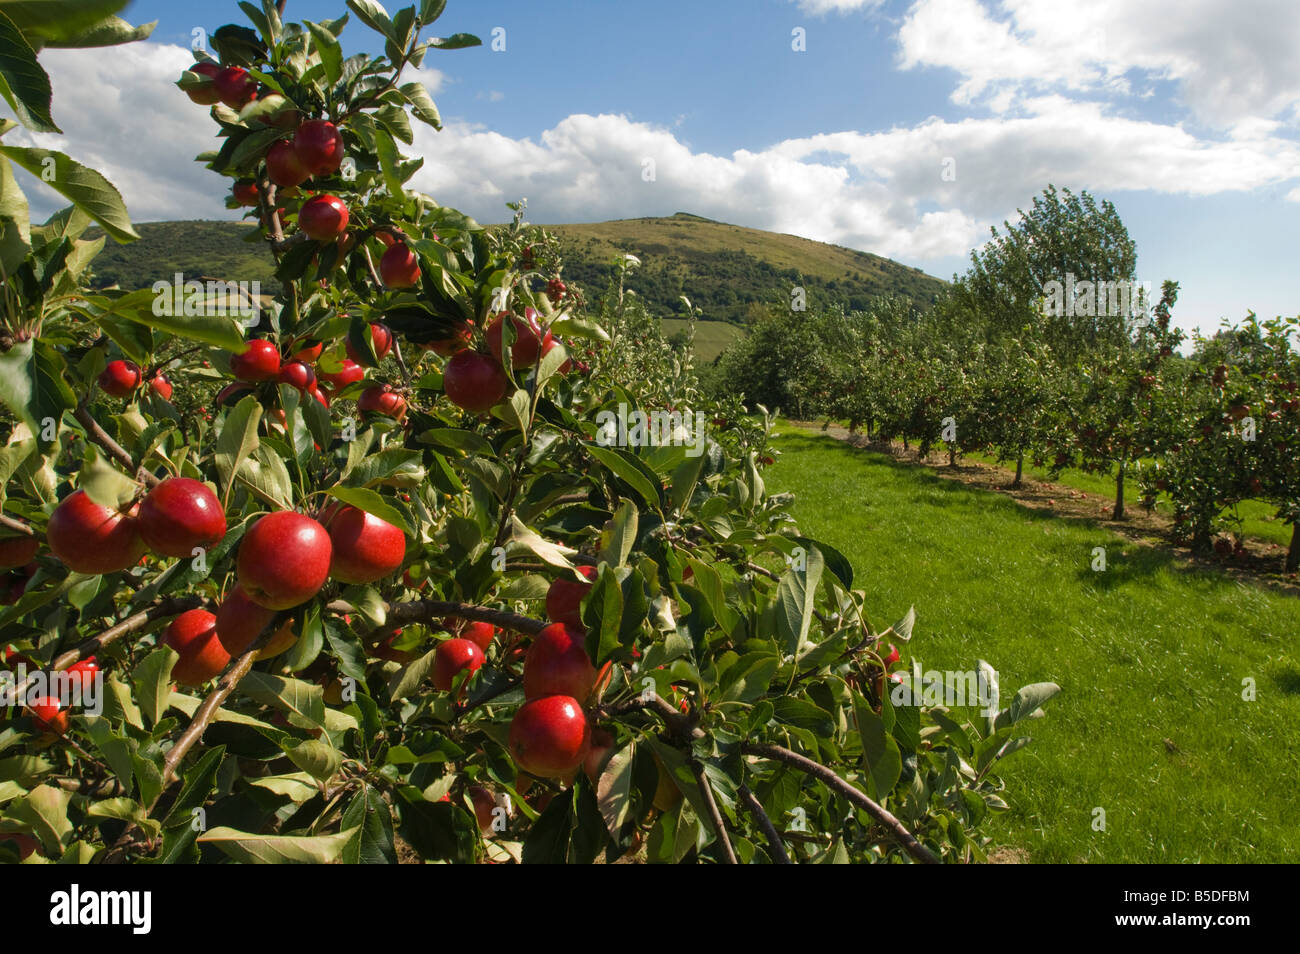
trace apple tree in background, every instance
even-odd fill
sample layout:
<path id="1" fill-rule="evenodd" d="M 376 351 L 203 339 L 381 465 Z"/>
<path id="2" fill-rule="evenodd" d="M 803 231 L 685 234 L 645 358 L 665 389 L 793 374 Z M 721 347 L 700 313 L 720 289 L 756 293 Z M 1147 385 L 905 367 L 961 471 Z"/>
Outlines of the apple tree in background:
<path id="1" fill-rule="evenodd" d="M 831 547 L 800 535 L 785 498 L 765 490 L 771 419 L 736 421 L 737 404 L 701 400 L 687 364 L 667 373 L 622 296 L 588 317 L 580 290 L 563 282 L 553 242 L 521 220 L 491 230 L 407 187 L 423 160 L 403 155 L 415 122 L 441 123 L 426 88 L 401 76 L 433 52 L 477 45 L 467 34 L 421 39 L 445 4 L 432 0 L 390 14 L 373 0 L 352 0 L 340 18 L 293 24 L 276 3 L 240 4 L 252 26 L 222 26 L 180 80 L 178 93 L 211 110 L 217 141 L 200 159 L 252 220 L 250 237 L 273 255 L 284 290 L 268 301 L 237 285 L 86 292 L 77 282 L 97 248 L 77 238 L 90 219 L 120 242 L 133 237 L 119 198 L 99 176 L 55 154 L 55 186 L 74 203 L 42 227 L 30 227 L 8 163 L 40 169 L 35 151 L 2 147 L 5 325 L 0 351 L 6 428 L 0 561 L 6 573 L 0 622 L 9 686 L 24 690 L 63 671 L 82 689 L 103 684 L 102 713 L 59 698 L 22 696 L 0 725 L 0 858 L 78 862 L 357 861 L 958 861 L 984 858 L 986 816 L 1006 808 L 996 763 L 1028 742 L 1022 727 L 1058 689 L 1037 683 L 988 708 L 946 708 L 900 667 L 915 619 L 876 626 L 852 566 Z M 49 3 L 45 31 L 96 8 L 87 36 L 139 36 L 111 15 L 123 4 Z M 11 104 L 33 129 L 48 121 L 48 100 L 5 65 Z M 339 37 L 353 21 L 377 34 L 384 55 L 345 54 Z M 658 411 L 660 441 L 609 422 Z M 34 25 L 24 53 L 0 17 L 8 54 L 35 65 Z M 898 685 L 914 689 L 923 706 L 890 698 Z M 686 412 L 709 425 L 698 445 Z"/>

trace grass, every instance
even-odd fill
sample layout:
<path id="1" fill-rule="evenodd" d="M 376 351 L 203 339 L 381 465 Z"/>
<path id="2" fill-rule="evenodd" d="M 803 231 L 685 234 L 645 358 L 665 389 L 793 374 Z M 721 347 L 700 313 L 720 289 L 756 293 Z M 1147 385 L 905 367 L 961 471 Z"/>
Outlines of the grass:
<path id="1" fill-rule="evenodd" d="M 1024 848 L 1034 862 L 1292 862 L 1300 860 L 1300 802 L 1294 790 L 1295 765 L 1300 763 L 1300 599 L 1237 581 L 1216 572 L 1190 569 L 1169 551 L 1132 544 L 1093 521 L 1055 516 L 825 437 L 787 428 L 775 440 L 785 453 L 764 475 L 770 491 L 795 491 L 794 513 L 805 533 L 834 545 L 851 559 L 876 623 L 883 628 L 915 604 L 919 621 L 906 652 L 928 669 L 968 671 L 985 658 L 1000 672 L 1004 694 L 1033 681 L 1055 681 L 1064 691 L 1048 704 L 1046 717 L 1031 724 L 1034 742 L 1001 765 L 1012 810 L 986 824 L 996 843 Z M 1094 547 L 1106 547 L 1108 568 L 1099 574 L 1090 568 Z M 1255 680 L 1257 701 L 1242 701 L 1245 679 Z M 1092 830 L 1097 808 L 1105 810 L 1105 831 Z"/>
<path id="2" fill-rule="evenodd" d="M 732 324 L 715 321 L 697 321 L 693 351 L 698 364 L 711 362 L 734 341 L 745 333 L 742 328 Z M 685 331 L 689 323 L 686 319 L 662 318 L 661 322 L 664 334 L 670 336 L 679 331 Z"/>

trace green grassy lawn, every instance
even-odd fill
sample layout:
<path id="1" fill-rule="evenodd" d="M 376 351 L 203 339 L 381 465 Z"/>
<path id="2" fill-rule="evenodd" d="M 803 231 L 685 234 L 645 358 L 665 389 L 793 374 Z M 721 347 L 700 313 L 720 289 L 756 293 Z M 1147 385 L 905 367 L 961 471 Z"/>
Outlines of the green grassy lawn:
<path id="1" fill-rule="evenodd" d="M 1024 848 L 1034 862 L 1294 862 L 1300 860 L 1300 797 L 1296 793 L 1295 765 L 1300 764 L 1300 599 L 1208 570 L 1191 570 L 1173 552 L 1132 544 L 1095 522 L 1026 509 L 1004 496 L 964 486 L 827 437 L 783 427 L 775 441 L 785 453 L 764 475 L 770 491 L 795 491 L 794 513 L 804 531 L 848 555 L 880 629 L 915 605 L 919 620 L 903 658 L 919 658 L 925 669 L 970 671 L 982 657 L 1000 672 L 1004 703 L 1017 686 L 1038 681 L 1056 681 L 1064 690 L 1031 725 L 1034 743 L 1001 764 L 1011 811 L 986 824 L 997 844 Z M 1106 547 L 1108 569 L 1095 573 L 1090 567 L 1095 546 Z M 1243 679 L 1254 679 L 1257 700 L 1243 701 Z M 1105 831 L 1092 830 L 1097 808 L 1105 810 Z"/>
<path id="2" fill-rule="evenodd" d="M 711 362 L 735 340 L 744 334 L 743 329 L 736 325 L 719 321 L 697 321 L 694 343 L 694 352 L 697 362 L 704 363 Z M 686 331 L 689 323 L 686 319 L 662 318 L 661 322 L 664 335 L 670 336 L 679 331 Z"/>

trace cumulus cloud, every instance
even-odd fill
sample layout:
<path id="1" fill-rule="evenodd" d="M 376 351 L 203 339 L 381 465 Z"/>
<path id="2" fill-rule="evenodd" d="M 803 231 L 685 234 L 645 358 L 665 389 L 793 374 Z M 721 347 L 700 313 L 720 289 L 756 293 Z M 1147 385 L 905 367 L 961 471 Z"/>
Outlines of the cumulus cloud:
<path id="1" fill-rule="evenodd" d="M 969 0 L 917 0 L 909 9 L 898 32 L 899 63 L 902 68 L 936 67 L 954 70 L 959 78 L 951 97 L 958 105 L 999 98 L 1004 109 L 1008 90 L 1030 95 L 1052 90 L 1144 96 L 1159 82 L 1173 83 L 1178 97 L 1199 121 L 1220 127 L 1234 125 L 1247 116 L 1265 119 L 1285 116 L 1294 123 L 1300 98 L 1300 63 L 1293 53 L 1300 41 L 1300 23 L 1293 0 L 1259 0 L 1245 5 L 1235 0 L 1091 0 L 1085 3 L 1063 3 L 1058 0 L 1004 0 L 996 5 Z"/>
<path id="2" fill-rule="evenodd" d="M 866 8 L 873 8 L 879 5 L 883 0 L 794 0 L 799 8 L 806 13 L 819 16 L 834 13 L 847 13 Z"/>

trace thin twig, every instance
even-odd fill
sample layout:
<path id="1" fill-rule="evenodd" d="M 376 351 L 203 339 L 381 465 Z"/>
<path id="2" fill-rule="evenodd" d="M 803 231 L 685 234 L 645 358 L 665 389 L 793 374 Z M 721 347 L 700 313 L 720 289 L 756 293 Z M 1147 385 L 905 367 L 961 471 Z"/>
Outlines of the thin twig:
<path id="1" fill-rule="evenodd" d="M 469 620 L 487 622 L 505 629 L 535 635 L 548 625 L 546 621 L 538 620 L 507 611 L 454 602 L 425 600 L 417 600 L 387 605 L 385 623 L 371 632 L 370 639 L 376 639 L 380 635 L 397 627 L 412 623 L 427 622 L 435 618 L 453 616 Z M 336 613 L 354 613 L 357 609 L 345 601 L 337 600 L 327 605 L 326 609 Z"/>
<path id="2" fill-rule="evenodd" d="M 775 860 L 776 864 L 793 864 L 786 851 L 782 837 L 775 827 L 759 801 L 747 785 L 741 784 L 738 791 L 742 800 L 765 834 Z"/>
<path id="3" fill-rule="evenodd" d="M 74 412 L 74 417 L 85 427 L 88 437 L 107 452 L 124 467 L 135 474 L 138 479 L 150 487 L 155 486 L 161 482 L 159 478 L 134 461 L 130 454 L 115 441 L 93 418 L 85 405 L 81 403 Z"/>
<path id="4" fill-rule="evenodd" d="M 24 522 L 0 513 L 0 525 L 17 532 L 23 534 L 30 536 L 35 536 L 35 532 L 30 525 Z"/>
<path id="5" fill-rule="evenodd" d="M 870 814 L 874 820 L 888 830 L 910 856 L 923 863 L 939 864 L 941 860 L 916 839 L 894 815 L 826 767 L 792 751 L 773 744 L 748 742 L 741 745 L 742 752 L 781 762 L 817 778 L 830 788 Z"/>
<path id="6" fill-rule="evenodd" d="M 702 795 L 707 813 L 714 828 L 723 849 L 724 857 L 728 864 L 739 864 L 726 829 L 724 820 L 718 807 L 710 785 L 705 774 L 703 764 L 691 759 L 690 766 Z"/>

